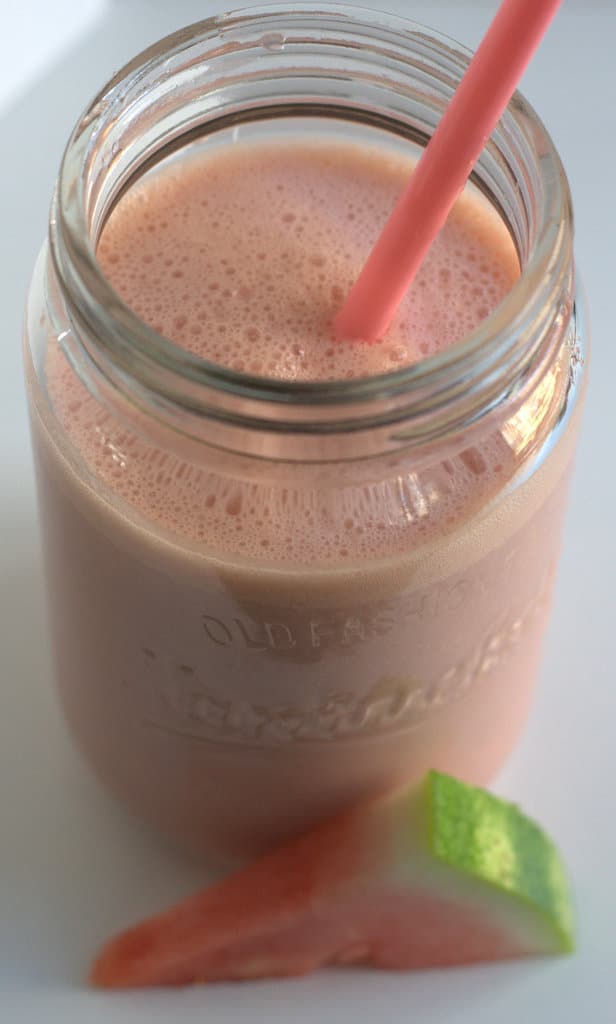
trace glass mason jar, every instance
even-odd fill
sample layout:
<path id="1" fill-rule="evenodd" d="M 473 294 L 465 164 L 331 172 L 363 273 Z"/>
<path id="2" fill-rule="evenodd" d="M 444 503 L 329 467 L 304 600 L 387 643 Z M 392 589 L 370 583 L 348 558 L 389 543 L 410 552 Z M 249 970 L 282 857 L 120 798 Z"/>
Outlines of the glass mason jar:
<path id="1" fill-rule="evenodd" d="M 321 10 L 270 6 L 202 21 L 154 45 L 119 72 L 89 106 L 68 141 L 53 201 L 48 239 L 37 262 L 28 303 L 25 356 L 58 688 L 69 728 L 102 780 L 139 813 L 188 844 L 227 856 L 246 856 L 361 797 L 413 779 L 433 767 L 484 783 L 499 769 L 518 737 L 529 708 L 548 612 L 583 390 L 584 340 L 574 281 L 570 196 L 560 160 L 541 122 L 522 97 L 516 94 L 473 171 L 473 184 L 493 204 L 515 241 L 523 273 L 508 295 L 479 328 L 441 355 L 377 377 L 326 383 L 273 380 L 225 369 L 180 349 L 140 321 L 111 288 L 96 262 L 96 243 L 110 209 L 141 175 L 171 154 L 291 131 L 308 139 L 316 132 L 420 152 L 468 63 L 469 53 L 455 43 L 401 19 L 340 6 Z M 273 522 L 284 543 L 249 551 L 250 529 Z M 155 514 L 172 487 L 176 518 Z M 212 526 L 223 516 L 238 518 L 235 535 Z"/>

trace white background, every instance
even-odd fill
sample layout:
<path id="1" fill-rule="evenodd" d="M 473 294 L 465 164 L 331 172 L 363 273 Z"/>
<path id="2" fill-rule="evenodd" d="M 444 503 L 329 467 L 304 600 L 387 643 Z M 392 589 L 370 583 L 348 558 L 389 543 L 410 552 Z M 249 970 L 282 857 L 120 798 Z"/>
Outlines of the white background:
<path id="1" fill-rule="evenodd" d="M 329 972 L 298 982 L 249 984 L 170 993 L 109 996 L 86 991 L 85 969 L 99 942 L 118 927 L 177 898 L 203 881 L 199 869 L 182 861 L 106 799 L 68 746 L 52 694 L 19 342 L 22 306 L 31 267 L 45 229 L 49 198 L 63 143 L 88 97 L 132 54 L 171 29 L 214 12 L 210 0 L 22 0 L 19 14 L 4 0 L 0 15 L 0 307 L 6 312 L 0 388 L 1 486 L 0 497 L 0 1019 L 15 1024 L 126 1022 L 261 1021 L 332 1024 L 387 1022 L 506 1024 L 525 1022 L 613 1024 L 616 1019 L 615 965 L 616 889 L 616 802 L 613 783 L 616 736 L 616 683 L 612 653 L 615 629 L 615 511 L 616 341 L 612 327 L 616 261 L 615 164 L 616 12 L 609 1 L 567 0 L 524 82 L 524 89 L 549 126 L 569 171 L 577 218 L 577 250 L 591 309 L 594 340 L 592 375 L 554 611 L 537 702 L 525 737 L 495 788 L 515 798 L 547 825 L 560 843 L 574 879 L 579 913 L 579 951 L 568 959 L 399 976 L 362 972 Z M 495 0 L 386 2 L 382 5 L 430 24 L 473 46 L 496 6 Z"/>

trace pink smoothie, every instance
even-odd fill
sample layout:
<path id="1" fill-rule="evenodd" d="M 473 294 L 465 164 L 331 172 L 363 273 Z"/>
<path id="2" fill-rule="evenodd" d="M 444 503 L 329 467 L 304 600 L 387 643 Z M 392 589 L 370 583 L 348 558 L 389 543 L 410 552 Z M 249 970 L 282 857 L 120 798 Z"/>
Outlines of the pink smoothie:
<path id="1" fill-rule="evenodd" d="M 60 432 L 35 394 L 34 424 L 59 684 L 70 726 L 102 777 L 146 817 L 194 844 L 236 856 L 250 853 L 363 795 L 438 768 L 484 783 L 497 770 L 515 741 L 528 708 L 548 608 L 572 440 L 565 436 L 535 471 L 518 480 L 539 421 L 537 404 L 459 443 L 428 464 L 416 467 L 408 455 L 316 468 L 289 463 L 282 474 L 255 460 L 213 457 L 178 440 L 166 448 L 115 416 L 86 391 L 54 342 L 44 367 L 49 398 Z M 333 380 L 387 373 L 450 347 L 495 308 L 520 274 L 515 249 L 507 230 L 487 202 L 470 188 L 460 198 L 388 332 L 378 344 L 335 342 L 331 321 L 411 170 L 409 161 L 381 150 L 317 141 L 309 147 L 298 143 L 229 147 L 168 164 L 145 178 L 120 201 L 104 228 L 98 250 L 101 267 L 128 306 L 177 345 L 225 367 L 286 380 Z"/>

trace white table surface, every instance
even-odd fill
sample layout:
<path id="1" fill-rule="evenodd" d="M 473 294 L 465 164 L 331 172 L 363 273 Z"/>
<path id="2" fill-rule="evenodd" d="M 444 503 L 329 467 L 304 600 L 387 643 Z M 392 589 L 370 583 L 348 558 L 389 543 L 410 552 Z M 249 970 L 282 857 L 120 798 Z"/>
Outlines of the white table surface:
<path id="1" fill-rule="evenodd" d="M 69 746 L 52 696 L 32 470 L 22 384 L 19 336 L 22 304 L 32 263 L 45 229 L 49 197 L 63 143 L 81 107 L 117 66 L 156 37 L 214 11 L 210 0 L 23 0 L 20 8 L 3 0 L 0 11 L 0 176 L 0 308 L 5 309 L 6 327 L 0 384 L 0 435 L 3 447 L 0 510 L 0 1020 L 17 1024 L 190 1021 L 349 1024 L 402 1022 L 612 1024 L 616 1019 L 616 802 L 613 783 L 616 736 L 616 680 L 612 653 L 616 630 L 614 509 L 616 505 L 616 340 L 608 322 L 616 285 L 616 209 L 613 190 L 616 159 L 615 69 L 616 11 L 609 2 L 567 0 L 523 86 L 551 129 L 570 175 L 577 217 L 577 249 L 592 313 L 594 344 L 592 378 L 541 685 L 528 731 L 495 788 L 519 801 L 557 836 L 574 879 L 579 913 L 579 952 L 567 959 L 408 975 L 331 971 L 297 982 L 248 984 L 178 992 L 109 996 L 87 991 L 83 973 L 99 942 L 121 923 L 156 909 L 201 884 L 201 872 L 164 847 L 118 808 L 97 787 Z M 382 5 L 409 14 L 474 45 L 497 0 L 386 2 Z"/>

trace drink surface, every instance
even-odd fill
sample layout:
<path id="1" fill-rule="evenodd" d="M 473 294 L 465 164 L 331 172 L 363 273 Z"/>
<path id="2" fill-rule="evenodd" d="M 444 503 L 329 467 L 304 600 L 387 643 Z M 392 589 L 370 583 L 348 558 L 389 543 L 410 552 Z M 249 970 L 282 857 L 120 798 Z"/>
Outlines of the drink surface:
<path id="1" fill-rule="evenodd" d="M 469 189 L 459 201 L 385 338 L 378 344 L 335 341 L 331 322 L 412 169 L 412 161 L 374 148 L 318 142 L 239 146 L 173 163 L 146 178 L 120 201 L 105 226 L 98 250 L 101 267 L 124 301 L 144 320 L 179 346 L 215 363 L 255 374 L 289 380 L 325 380 L 363 377 L 389 372 L 444 350 L 477 326 L 505 295 L 519 274 L 516 252 L 508 231 L 487 202 Z M 218 473 L 200 480 L 197 501 L 193 469 L 180 457 L 159 456 L 137 438 L 119 430 L 88 395 L 58 351 L 52 352 L 46 373 L 54 407 L 72 441 L 112 491 L 129 502 L 148 521 L 211 548 L 284 563 L 359 559 L 406 551 L 414 537 L 449 529 L 456 518 L 466 516 L 510 477 L 516 465 L 506 444 L 487 442 L 446 465 L 449 477 L 440 489 L 447 499 L 400 520 L 395 508 L 401 498 L 387 486 L 341 495 L 339 469 L 334 480 L 339 500 L 314 512 L 304 478 L 295 489 L 301 528 L 290 533 L 280 491 L 247 487 Z"/>

